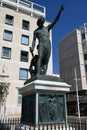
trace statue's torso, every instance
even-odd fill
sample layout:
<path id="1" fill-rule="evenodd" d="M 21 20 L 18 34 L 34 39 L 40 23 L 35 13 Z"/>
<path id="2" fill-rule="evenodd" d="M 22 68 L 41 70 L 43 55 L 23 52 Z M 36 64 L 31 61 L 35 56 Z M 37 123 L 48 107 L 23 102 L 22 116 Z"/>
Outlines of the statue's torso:
<path id="1" fill-rule="evenodd" d="M 51 45 L 49 37 L 49 33 L 48 28 L 44 27 L 40 29 L 38 28 L 39 29 L 35 30 L 35 34 L 39 41 L 39 44 L 37 45 L 41 45 L 49 49 L 50 49 Z"/>

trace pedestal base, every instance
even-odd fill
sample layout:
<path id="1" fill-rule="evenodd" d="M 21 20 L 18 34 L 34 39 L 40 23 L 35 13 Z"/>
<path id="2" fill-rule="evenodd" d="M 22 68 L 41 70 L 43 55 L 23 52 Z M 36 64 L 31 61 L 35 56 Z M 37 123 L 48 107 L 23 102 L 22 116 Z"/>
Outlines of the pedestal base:
<path id="1" fill-rule="evenodd" d="M 56 92 L 58 93 L 38 93 L 30 95 L 24 96 L 23 95 L 22 101 L 23 99 L 22 109 L 22 113 L 21 122 L 25 124 L 45 124 L 60 123 L 64 123 L 66 120 L 66 99 L 65 94 L 63 94 Z"/>
<path id="2" fill-rule="evenodd" d="M 19 91 L 22 95 L 22 109 L 21 122 L 24 124 L 36 125 L 40 124 L 44 124 L 61 123 L 65 123 L 66 121 L 67 114 L 66 109 L 66 92 L 69 91 L 69 85 L 56 79 L 58 81 L 46 80 L 47 79 L 43 80 L 44 79 L 40 79 L 42 78 L 31 81 L 27 81 L 24 86 L 24 87 L 19 90 Z M 52 79 L 55 79 L 53 76 Z"/>

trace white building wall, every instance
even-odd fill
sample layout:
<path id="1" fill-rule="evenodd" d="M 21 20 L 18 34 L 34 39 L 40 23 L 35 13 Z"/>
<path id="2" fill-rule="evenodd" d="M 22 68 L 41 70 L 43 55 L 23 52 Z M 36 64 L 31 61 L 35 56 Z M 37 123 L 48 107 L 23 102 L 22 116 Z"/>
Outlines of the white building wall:
<path id="1" fill-rule="evenodd" d="M 74 69 L 76 66 L 77 74 L 77 78 L 81 80 L 78 80 L 78 84 L 79 90 L 87 89 L 86 79 L 85 70 L 84 60 L 83 49 L 81 37 L 81 33 L 80 30 L 74 30 L 74 31 L 67 35 L 60 41 L 59 46 L 59 51 L 60 67 L 60 77 L 66 82 L 71 85 L 72 85 L 71 90 L 74 91 L 75 91 L 76 88 L 74 87 L 76 86 L 75 82 L 74 78 L 75 80 L 75 74 Z"/>
<path id="2" fill-rule="evenodd" d="M 19 116 L 21 112 L 21 105 L 18 105 L 17 101 L 18 97 L 18 88 L 22 87 L 25 80 L 20 80 L 19 77 L 19 70 L 20 68 L 24 68 L 28 69 L 29 67 L 30 62 L 32 57 L 31 56 L 30 51 L 29 54 L 29 62 L 21 62 L 20 59 L 20 50 L 29 51 L 29 48 L 31 46 L 33 37 L 33 32 L 37 27 L 36 23 L 37 21 L 37 17 L 33 17 L 29 15 L 25 14 L 21 12 L 17 12 L 9 8 L 3 7 L 4 6 L 0 7 L 0 40 L 0 67 L 1 65 L 0 71 L 0 75 L 2 75 L 2 69 L 4 64 L 5 71 L 3 75 L 8 75 L 9 77 L 9 82 L 10 84 L 9 89 L 9 93 L 6 100 L 6 115 L 9 116 Z M 1 57 L 2 53 L 2 47 L 7 47 L 11 48 L 11 59 L 6 59 Z M 8 30 L 13 32 L 12 42 L 7 41 L 3 40 L 3 36 L 4 30 Z M 5 18 L 6 14 L 10 15 L 14 17 L 14 25 L 12 26 L 5 24 Z M 21 43 L 21 35 L 23 34 L 29 36 L 29 46 L 23 45 Z M 29 21 L 30 21 L 30 28 L 31 29 L 27 30 L 22 29 L 22 21 L 23 19 Z M 52 52 L 51 55 L 50 60 L 49 62 L 47 74 L 51 75 L 52 73 L 53 68 L 52 63 Z M 50 37 L 52 42 L 52 31 Z M 30 78 L 30 74 L 28 72 L 28 78 Z M 47 25 L 49 24 L 47 21 L 45 25 Z M 34 52 L 35 54 L 36 52 L 36 47 Z"/>

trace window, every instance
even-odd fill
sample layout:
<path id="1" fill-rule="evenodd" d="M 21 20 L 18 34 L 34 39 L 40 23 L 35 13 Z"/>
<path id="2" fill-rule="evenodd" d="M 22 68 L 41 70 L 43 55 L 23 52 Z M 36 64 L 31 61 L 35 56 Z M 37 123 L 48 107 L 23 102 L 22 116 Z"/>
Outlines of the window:
<path id="1" fill-rule="evenodd" d="M 83 33 L 82 36 L 82 40 L 86 39 L 85 38 L 85 33 Z"/>
<path id="2" fill-rule="evenodd" d="M 84 60 L 87 60 L 87 54 L 84 55 Z"/>
<path id="3" fill-rule="evenodd" d="M 8 41 L 12 41 L 12 32 L 7 30 L 4 30 L 4 38 L 3 39 Z"/>
<path id="4" fill-rule="evenodd" d="M 7 58 L 10 59 L 11 57 L 11 48 L 3 47 L 2 50 L 2 56 L 3 58 Z"/>
<path id="5" fill-rule="evenodd" d="M 25 79 L 23 80 L 28 79 L 28 70 L 26 69 L 21 68 L 20 71 L 20 77 L 18 78 L 23 79 Z"/>
<path id="6" fill-rule="evenodd" d="M 30 30 L 29 29 L 29 21 L 23 20 L 22 23 L 22 29 Z"/>
<path id="7" fill-rule="evenodd" d="M 24 51 L 21 51 L 20 61 L 28 62 L 28 52 Z"/>
<path id="8" fill-rule="evenodd" d="M 85 65 L 85 70 L 87 73 L 87 65 Z"/>
<path id="9" fill-rule="evenodd" d="M 23 35 L 22 34 L 22 39 L 21 43 L 25 45 L 29 45 L 29 36 Z"/>
<path id="10" fill-rule="evenodd" d="M 17 104 L 20 105 L 22 104 L 22 95 L 19 94 L 19 91 L 18 93 L 18 97 Z"/>
<path id="11" fill-rule="evenodd" d="M 12 17 L 14 16 L 6 15 L 5 25 L 6 24 L 13 25 L 14 18 Z"/>

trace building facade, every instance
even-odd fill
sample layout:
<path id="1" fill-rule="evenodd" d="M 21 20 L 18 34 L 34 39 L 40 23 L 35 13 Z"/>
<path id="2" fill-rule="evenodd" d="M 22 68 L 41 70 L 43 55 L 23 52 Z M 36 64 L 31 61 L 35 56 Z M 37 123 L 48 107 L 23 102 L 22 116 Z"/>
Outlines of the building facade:
<path id="1" fill-rule="evenodd" d="M 42 6 L 32 2 L 25 0 L 0 0 L 0 45 L 0 116 L 11 116 L 9 117 L 16 116 L 20 116 L 21 110 L 21 95 L 19 95 L 18 90 L 21 86 L 22 88 L 25 81 L 26 80 L 30 78 L 30 75 L 28 71 L 30 62 L 32 57 L 32 56 L 29 51 L 29 47 L 31 46 L 33 38 L 33 32 L 37 27 L 36 22 L 37 24 L 37 19 L 41 16 L 46 17 L 46 11 L 45 7 Z M 52 74 L 52 52 L 50 57 L 47 74 Z M 50 38 L 52 42 L 52 33 L 51 31 Z M 35 48 L 34 54 L 36 54 L 37 53 L 37 49 Z M 46 22 L 45 25 L 48 25 L 49 23 L 50 22 Z M 38 45 L 38 40 L 37 43 Z"/>
<path id="2" fill-rule="evenodd" d="M 60 77 L 67 83 L 71 85 L 72 85 L 71 90 L 67 97 L 68 103 L 68 114 L 73 115 L 73 114 L 77 114 L 78 109 L 78 105 L 80 110 L 81 115 L 86 115 L 87 117 L 87 23 L 85 23 L 78 29 L 74 30 L 63 38 L 60 42 L 59 45 L 59 54 L 60 72 Z"/>

